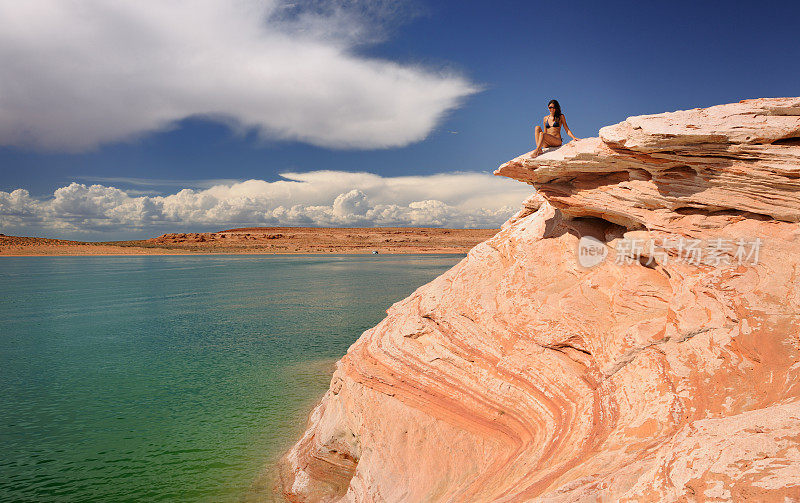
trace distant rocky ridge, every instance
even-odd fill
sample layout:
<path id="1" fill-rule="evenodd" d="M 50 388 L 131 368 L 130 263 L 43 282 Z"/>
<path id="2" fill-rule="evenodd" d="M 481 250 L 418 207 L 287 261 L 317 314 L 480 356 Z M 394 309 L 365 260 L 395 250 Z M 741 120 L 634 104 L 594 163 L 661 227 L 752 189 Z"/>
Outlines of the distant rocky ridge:
<path id="1" fill-rule="evenodd" d="M 364 333 L 337 365 L 329 390 L 311 415 L 306 433 L 281 461 L 279 489 L 288 501 L 502 502 L 800 501 L 800 122 L 800 98 L 753 99 L 709 108 L 635 117 L 600 131 L 600 137 L 576 141 L 532 159 L 527 153 L 501 166 L 495 173 L 533 185 L 538 190 L 494 237 L 476 246 L 457 266 L 390 308 L 384 321 Z"/>
<path id="2" fill-rule="evenodd" d="M 375 250 L 384 253 L 464 253 L 477 243 L 493 235 L 497 230 L 484 229 L 410 228 L 406 227 L 346 228 L 285 227 L 249 227 L 232 229 L 211 233 L 169 233 L 148 241 L 155 245 L 204 251 L 223 250 L 231 252 L 292 253 L 368 253 Z"/>
<path id="3" fill-rule="evenodd" d="M 391 228 L 328 228 L 306 227 L 250 227 L 213 232 L 167 233 L 152 239 L 125 241 L 87 242 L 28 237 L 4 236 L 0 234 L 0 256 L 37 255 L 131 255 L 154 254 L 360 254 L 375 252 L 391 254 L 444 253 L 465 253 L 476 244 L 496 234 L 496 229 L 462 229 L 401 227 Z"/>

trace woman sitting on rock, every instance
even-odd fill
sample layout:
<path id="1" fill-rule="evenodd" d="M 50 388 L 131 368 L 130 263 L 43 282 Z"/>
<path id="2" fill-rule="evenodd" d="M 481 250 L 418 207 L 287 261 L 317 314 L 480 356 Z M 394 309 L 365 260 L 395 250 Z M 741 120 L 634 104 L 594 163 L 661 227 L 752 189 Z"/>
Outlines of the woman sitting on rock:
<path id="1" fill-rule="evenodd" d="M 548 103 L 549 114 L 543 118 L 543 127 L 537 126 L 535 128 L 536 149 L 532 153 L 533 157 L 540 155 L 544 146 L 556 147 L 562 145 L 561 130 L 562 126 L 566 130 L 567 134 L 575 140 L 579 140 L 572 133 L 567 124 L 565 116 L 561 112 L 560 104 L 554 99 Z"/>

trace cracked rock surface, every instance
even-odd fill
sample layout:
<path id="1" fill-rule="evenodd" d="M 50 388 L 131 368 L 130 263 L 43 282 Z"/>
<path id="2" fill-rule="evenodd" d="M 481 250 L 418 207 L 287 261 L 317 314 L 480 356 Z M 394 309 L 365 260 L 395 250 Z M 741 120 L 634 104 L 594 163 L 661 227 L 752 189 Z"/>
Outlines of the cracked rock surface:
<path id="1" fill-rule="evenodd" d="M 310 417 L 306 433 L 282 460 L 280 490 L 288 501 L 419 502 L 541 501 L 546 502 L 607 501 L 800 501 L 800 110 L 800 98 L 755 99 L 709 108 L 637 117 L 600 130 L 600 137 L 573 142 L 535 158 L 523 154 L 495 172 L 533 185 L 537 191 L 494 237 L 474 247 L 459 264 L 390 308 L 384 321 L 364 333 L 339 362 L 329 390 Z M 589 268 L 580 260 L 586 241 L 606 257 Z"/>

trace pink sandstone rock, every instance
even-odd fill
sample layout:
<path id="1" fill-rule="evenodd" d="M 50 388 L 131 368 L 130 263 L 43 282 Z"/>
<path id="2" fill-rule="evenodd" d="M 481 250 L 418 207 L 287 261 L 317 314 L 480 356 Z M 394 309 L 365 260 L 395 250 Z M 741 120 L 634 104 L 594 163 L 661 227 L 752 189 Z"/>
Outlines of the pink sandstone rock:
<path id="1" fill-rule="evenodd" d="M 407 502 L 499 502 L 800 501 L 800 119 L 800 98 L 750 100 L 703 109 L 636 117 L 600 130 L 600 137 L 576 141 L 535 158 L 523 154 L 495 172 L 533 185 L 537 191 L 494 237 L 474 248 L 458 265 L 389 309 L 385 320 L 363 334 L 338 364 L 330 388 L 312 414 L 305 435 L 282 459 L 280 490 L 288 501 Z M 588 242 L 608 255 L 589 269 L 578 262 L 579 242 Z M 691 243 L 701 243 L 701 259 L 687 251 Z M 629 248 L 640 242 L 641 254 Z"/>

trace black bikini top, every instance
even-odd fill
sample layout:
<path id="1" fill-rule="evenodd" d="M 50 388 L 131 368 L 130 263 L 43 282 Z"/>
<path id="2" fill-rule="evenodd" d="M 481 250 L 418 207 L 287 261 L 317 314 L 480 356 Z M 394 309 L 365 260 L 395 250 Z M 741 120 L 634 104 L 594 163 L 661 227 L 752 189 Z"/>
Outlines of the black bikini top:
<path id="1" fill-rule="evenodd" d="M 560 122 L 557 118 L 555 121 L 551 126 L 549 123 L 549 119 L 546 119 L 545 124 L 547 129 L 548 128 L 560 127 Z"/>

